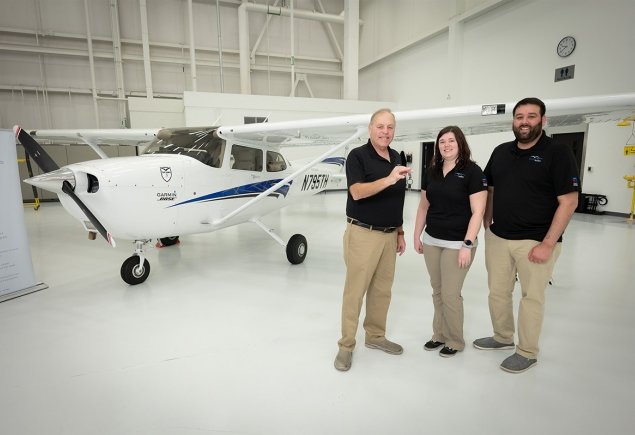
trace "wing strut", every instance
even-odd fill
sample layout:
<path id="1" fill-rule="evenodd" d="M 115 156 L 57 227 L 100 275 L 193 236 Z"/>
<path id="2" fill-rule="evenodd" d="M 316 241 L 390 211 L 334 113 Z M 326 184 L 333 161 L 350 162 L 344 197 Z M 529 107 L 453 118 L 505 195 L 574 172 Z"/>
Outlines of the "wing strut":
<path id="1" fill-rule="evenodd" d="M 255 197 L 232 212 L 220 219 L 214 221 L 212 225 L 219 225 L 238 214 L 247 208 L 253 205 L 277 189 L 318 163 L 338 150 L 349 144 L 358 138 L 366 131 L 367 127 L 358 127 L 353 135 L 330 149 L 302 167 Z"/>
<path id="2" fill-rule="evenodd" d="M 104 151 L 100 148 L 95 139 L 88 138 L 81 134 L 77 134 L 78 137 L 86 144 L 98 154 L 101 159 L 107 159 L 108 157 Z"/>

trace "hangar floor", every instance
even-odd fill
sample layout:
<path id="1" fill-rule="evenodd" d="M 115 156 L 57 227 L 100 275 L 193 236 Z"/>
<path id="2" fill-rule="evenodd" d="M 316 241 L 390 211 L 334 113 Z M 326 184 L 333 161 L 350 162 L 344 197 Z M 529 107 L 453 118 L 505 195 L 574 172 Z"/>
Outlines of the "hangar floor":
<path id="1" fill-rule="evenodd" d="M 421 348 L 431 335 L 432 303 L 423 258 L 414 253 L 409 236 L 407 253 L 399 260 L 388 327 L 389 337 L 405 346 L 404 354 L 396 357 L 358 345 L 351 370 L 343 374 L 334 369 L 344 271 L 341 256 L 345 193 L 332 191 L 264 219 L 286 237 L 301 231 L 309 241 L 309 254 L 303 265 L 289 266 L 282 249 L 254 225 L 244 225 L 209 234 L 183 237 L 180 246 L 147 250 L 153 272 L 144 284 L 129 288 L 119 277 L 119 267 L 134 249 L 122 240 L 114 250 L 100 241 L 88 242 L 78 223 L 67 216 L 59 204 L 44 204 L 39 211 L 24 210 L 36 276 L 50 288 L 0 304 L 0 434 L 142 434 L 165 435 L 234 434 L 631 434 L 635 423 L 632 395 L 635 388 L 633 340 L 635 229 L 619 217 L 575 215 L 565 236 L 565 242 L 548 295 L 539 364 L 524 374 L 507 374 L 497 367 L 510 351 L 479 351 L 470 346 L 449 360 Z M 466 342 L 491 333 L 482 246 L 464 287 Z M 406 232 L 411 235 L 419 193 L 409 192 L 406 205 Z M 364 343 L 361 327 L 357 341 Z"/>

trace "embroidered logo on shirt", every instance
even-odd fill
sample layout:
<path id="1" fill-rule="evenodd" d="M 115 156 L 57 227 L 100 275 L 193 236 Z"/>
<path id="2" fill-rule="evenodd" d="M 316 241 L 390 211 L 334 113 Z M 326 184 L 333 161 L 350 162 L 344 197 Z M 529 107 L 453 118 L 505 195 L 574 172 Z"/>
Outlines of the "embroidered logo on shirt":
<path id="1" fill-rule="evenodd" d="M 465 178 L 465 174 L 460 172 L 455 172 L 455 176 L 459 178 L 463 179 Z"/>
<path id="2" fill-rule="evenodd" d="M 482 179 L 482 183 L 483 187 L 487 187 L 488 186 L 487 179 L 488 178 L 484 177 Z"/>
<path id="3" fill-rule="evenodd" d="M 535 162 L 537 163 L 541 163 L 543 160 L 543 158 L 539 156 L 535 155 L 531 155 L 530 157 L 529 155 L 529 161 Z"/>
<path id="4" fill-rule="evenodd" d="M 572 184 L 574 187 L 578 187 L 579 186 L 579 182 L 578 178 L 574 176 L 573 178 L 572 176 Z"/>

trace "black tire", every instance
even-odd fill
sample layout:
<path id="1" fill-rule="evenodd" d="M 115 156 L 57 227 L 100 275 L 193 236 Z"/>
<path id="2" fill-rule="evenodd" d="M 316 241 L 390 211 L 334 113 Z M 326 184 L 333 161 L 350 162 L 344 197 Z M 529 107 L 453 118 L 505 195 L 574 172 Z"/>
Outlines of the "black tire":
<path id="1" fill-rule="evenodd" d="M 171 246 L 177 244 L 179 241 L 179 236 L 172 236 L 170 237 L 160 238 L 159 240 L 162 245 L 165 246 Z"/>
<path id="2" fill-rule="evenodd" d="M 124 261 L 121 267 L 121 277 L 127 284 L 132 285 L 136 285 L 142 283 L 146 280 L 149 275 L 150 271 L 150 265 L 146 258 L 141 268 L 139 262 L 139 255 L 133 255 Z"/>
<path id="3" fill-rule="evenodd" d="M 303 262 L 306 257 L 308 250 L 308 246 L 306 238 L 300 234 L 294 234 L 289 240 L 286 246 L 286 253 L 288 261 L 292 264 L 299 264 Z"/>

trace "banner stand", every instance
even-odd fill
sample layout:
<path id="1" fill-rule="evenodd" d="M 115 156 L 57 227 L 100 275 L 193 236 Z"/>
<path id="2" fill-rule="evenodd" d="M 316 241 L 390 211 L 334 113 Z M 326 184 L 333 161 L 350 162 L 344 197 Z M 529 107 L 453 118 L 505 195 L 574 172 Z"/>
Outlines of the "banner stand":
<path id="1" fill-rule="evenodd" d="M 9 130 L 0 129 L 0 191 L 0 203 L 3 209 L 0 215 L 0 302 L 48 288 L 48 286 L 36 280 L 29 247 L 25 222 L 18 166 L 15 133 Z"/>
<path id="2" fill-rule="evenodd" d="M 39 283 L 35 285 L 21 290 L 20 290 L 6 294 L 0 295 L 0 303 L 4 302 L 8 300 L 16 298 L 48 288 L 48 286 L 44 283 Z"/>

